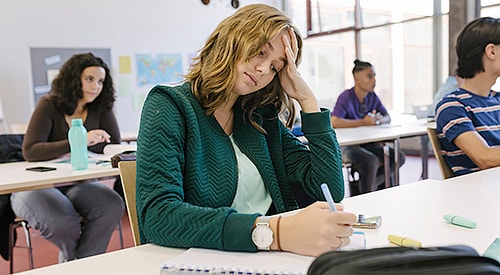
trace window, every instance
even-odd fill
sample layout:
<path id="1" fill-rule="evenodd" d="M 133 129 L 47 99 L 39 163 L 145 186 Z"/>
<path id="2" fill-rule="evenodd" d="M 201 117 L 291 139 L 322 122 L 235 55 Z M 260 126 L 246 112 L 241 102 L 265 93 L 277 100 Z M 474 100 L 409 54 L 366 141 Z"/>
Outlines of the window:
<path id="1" fill-rule="evenodd" d="M 345 32 L 336 35 L 319 37 L 308 39 L 304 41 L 304 50 L 302 59 L 302 63 L 299 68 L 301 73 L 311 86 L 316 93 L 321 106 L 332 109 L 338 95 L 347 87 L 352 86 L 352 79 L 351 75 L 346 73 L 352 70 L 352 63 L 355 58 L 354 32 Z"/>
<path id="2" fill-rule="evenodd" d="M 385 0 L 381 1 L 379 0 L 375 1 L 371 0 L 360 0 L 361 11 L 361 15 L 363 23 L 363 27 L 368 27 L 380 25 L 385 25 L 391 23 L 398 23 L 405 21 L 417 19 L 423 17 L 432 16 L 433 12 L 433 0 L 407 0 L 403 1 L 397 0 Z"/>
<path id="3" fill-rule="evenodd" d="M 305 38 L 303 61 L 300 70 L 317 94 L 321 105 L 331 109 L 340 93 L 344 90 L 353 86 L 353 78 L 351 72 L 355 57 L 373 64 L 377 74 L 377 85 L 375 90 L 387 108 L 392 112 L 412 112 L 414 105 L 427 105 L 432 103 L 435 81 L 443 82 L 448 74 L 448 66 L 443 66 L 442 72 L 435 72 L 433 47 L 434 43 L 433 32 L 433 22 L 434 0 L 408 0 L 404 1 L 390 0 L 311 0 L 310 16 L 308 21 L 306 0 L 291 0 L 289 7 L 293 20 Z M 437 13 L 442 17 L 440 28 L 446 34 L 448 30 L 447 15 L 442 13 L 448 12 L 448 1 L 437 0 L 441 6 Z M 440 62 L 448 62 L 448 35 L 442 35 L 442 50 L 437 54 Z M 361 15 L 356 19 L 356 12 Z"/>

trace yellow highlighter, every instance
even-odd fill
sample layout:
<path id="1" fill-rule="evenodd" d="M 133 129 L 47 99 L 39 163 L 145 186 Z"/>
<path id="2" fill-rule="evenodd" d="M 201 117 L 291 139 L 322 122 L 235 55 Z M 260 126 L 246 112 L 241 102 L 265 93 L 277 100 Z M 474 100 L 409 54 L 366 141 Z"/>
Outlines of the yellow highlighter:
<path id="1" fill-rule="evenodd" d="M 420 241 L 408 238 L 390 234 L 390 235 L 387 237 L 390 242 L 395 244 L 399 246 L 410 247 L 414 247 L 419 248 L 423 245 L 422 244 Z"/>

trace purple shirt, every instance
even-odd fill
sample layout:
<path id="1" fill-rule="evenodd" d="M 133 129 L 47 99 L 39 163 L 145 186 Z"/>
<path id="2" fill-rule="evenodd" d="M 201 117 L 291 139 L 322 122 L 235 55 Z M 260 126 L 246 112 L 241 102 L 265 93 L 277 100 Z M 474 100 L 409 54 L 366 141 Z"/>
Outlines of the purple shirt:
<path id="1" fill-rule="evenodd" d="M 386 109 L 375 92 L 369 92 L 365 98 L 363 103 L 360 103 L 358 99 L 355 94 L 354 87 L 353 87 L 344 91 L 338 96 L 337 101 L 333 110 L 331 113 L 331 116 L 335 116 L 340 118 L 351 119 L 361 119 L 365 117 L 368 113 L 374 110 L 384 116 L 388 114 Z"/>

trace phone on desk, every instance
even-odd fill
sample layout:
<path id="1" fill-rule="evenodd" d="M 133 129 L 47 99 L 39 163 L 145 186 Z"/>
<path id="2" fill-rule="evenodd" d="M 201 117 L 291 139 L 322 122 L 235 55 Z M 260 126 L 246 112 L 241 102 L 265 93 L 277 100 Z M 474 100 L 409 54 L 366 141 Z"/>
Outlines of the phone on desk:
<path id="1" fill-rule="evenodd" d="M 358 220 L 353 225 L 353 227 L 357 228 L 370 229 L 375 229 L 379 227 L 381 223 L 383 217 L 379 216 L 363 217 L 365 216 L 361 214 L 359 215 L 358 216 Z"/>
<path id="2" fill-rule="evenodd" d="M 30 171 L 43 172 L 56 170 L 58 168 L 52 167 L 41 166 L 38 166 L 34 167 L 29 167 L 25 169 L 28 171 Z"/>

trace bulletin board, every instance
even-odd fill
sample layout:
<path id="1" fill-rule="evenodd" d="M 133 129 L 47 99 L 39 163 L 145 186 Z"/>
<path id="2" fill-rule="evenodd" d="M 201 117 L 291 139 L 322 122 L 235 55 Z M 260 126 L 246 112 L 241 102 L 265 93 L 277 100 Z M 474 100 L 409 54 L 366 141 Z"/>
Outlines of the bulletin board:
<path id="1" fill-rule="evenodd" d="M 51 87 L 51 82 L 55 77 L 62 66 L 69 58 L 75 54 L 86 53 L 90 52 L 96 56 L 100 57 L 108 66 L 111 70 L 112 66 L 111 61 L 111 50 L 108 48 L 30 48 L 33 83 L 33 90 L 35 107 L 40 98 L 48 93 Z"/>

